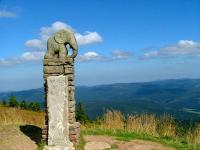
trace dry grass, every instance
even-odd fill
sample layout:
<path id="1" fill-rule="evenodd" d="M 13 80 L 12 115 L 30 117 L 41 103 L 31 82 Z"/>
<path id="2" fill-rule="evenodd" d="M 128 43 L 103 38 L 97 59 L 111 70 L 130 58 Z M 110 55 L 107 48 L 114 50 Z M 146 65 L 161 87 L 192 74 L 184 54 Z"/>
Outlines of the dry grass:
<path id="1" fill-rule="evenodd" d="M 157 119 L 155 115 L 149 114 L 151 115 L 146 114 L 142 114 L 140 115 L 129 115 L 127 119 L 126 128 L 127 131 L 132 132 L 140 132 L 153 135 L 156 136 L 158 135 L 156 130 L 157 128 Z"/>
<path id="2" fill-rule="evenodd" d="M 43 125 L 44 119 L 44 113 L 42 112 L 36 112 L 14 108 L 0 106 L 0 125 L 9 125 L 14 124 L 18 125 L 27 124 L 32 125 L 36 125 L 40 127 Z"/>
<path id="3" fill-rule="evenodd" d="M 193 131 L 189 131 L 186 138 L 187 138 L 187 140 L 189 143 L 200 144 L 200 125 L 199 123 Z"/>
<path id="4" fill-rule="evenodd" d="M 185 133 L 180 136 L 180 134 L 178 134 L 179 128 L 182 128 L 181 125 L 176 124 L 175 120 L 171 115 L 165 114 L 159 117 L 154 116 L 156 115 L 150 114 L 130 115 L 126 118 L 124 116 L 120 111 L 111 111 L 109 110 L 103 115 L 101 119 L 99 119 L 95 122 L 89 124 L 83 125 L 82 124 L 82 129 L 83 131 L 96 130 L 110 131 L 114 132 L 118 130 L 123 131 L 121 132 L 136 133 L 142 133 L 156 137 L 171 137 L 177 139 L 181 139 L 187 141 L 190 145 L 195 146 L 200 144 L 200 124 L 192 131 Z"/>
<path id="5" fill-rule="evenodd" d="M 166 115 L 166 114 L 158 118 L 153 114 L 147 114 L 133 115 L 129 115 L 126 119 L 124 116 L 120 111 L 114 111 L 108 110 L 102 117 L 102 118 L 97 121 L 98 123 L 99 124 L 94 123 L 89 125 L 88 127 L 91 129 L 91 128 L 95 128 L 97 127 L 102 129 L 115 130 L 124 130 L 128 132 L 132 132 L 143 133 L 155 136 L 168 136 L 172 137 L 176 136 L 176 125 L 173 117 L 169 115 Z"/>
<path id="6" fill-rule="evenodd" d="M 112 130 L 120 129 L 124 129 L 125 124 L 124 119 L 125 121 L 124 115 L 119 111 L 107 111 L 103 116 L 103 117 L 100 121 L 100 125 L 102 129 L 114 129 Z"/>

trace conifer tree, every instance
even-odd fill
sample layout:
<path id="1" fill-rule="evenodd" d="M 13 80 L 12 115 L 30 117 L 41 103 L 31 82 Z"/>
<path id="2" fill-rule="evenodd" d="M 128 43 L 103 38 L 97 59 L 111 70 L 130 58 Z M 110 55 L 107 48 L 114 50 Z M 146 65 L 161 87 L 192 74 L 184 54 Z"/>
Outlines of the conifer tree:
<path id="1" fill-rule="evenodd" d="M 76 120 L 79 121 L 79 122 L 85 124 L 83 123 L 88 123 L 90 120 L 88 116 L 85 111 L 85 109 L 81 103 L 78 103 L 76 110 Z"/>
<path id="2" fill-rule="evenodd" d="M 30 110 L 35 111 L 40 111 L 40 109 L 41 111 L 40 106 L 38 102 L 31 102 L 28 107 L 29 107 Z"/>
<path id="3" fill-rule="evenodd" d="M 7 106 L 7 102 L 6 102 L 5 98 L 3 98 L 2 103 L 3 106 Z"/>
<path id="4" fill-rule="evenodd" d="M 18 103 L 15 96 L 13 95 L 11 95 L 9 99 L 9 106 L 12 107 L 18 107 Z"/>
<path id="5" fill-rule="evenodd" d="M 23 109 L 27 109 L 28 108 L 27 104 L 25 100 L 22 100 L 20 103 L 20 108 Z"/>

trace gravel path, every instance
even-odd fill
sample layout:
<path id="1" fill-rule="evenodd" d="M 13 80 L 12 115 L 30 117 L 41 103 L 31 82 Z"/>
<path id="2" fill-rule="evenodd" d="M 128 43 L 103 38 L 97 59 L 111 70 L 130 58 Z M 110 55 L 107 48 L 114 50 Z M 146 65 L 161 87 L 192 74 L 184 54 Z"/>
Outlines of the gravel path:
<path id="1" fill-rule="evenodd" d="M 160 144 L 153 142 L 141 140 L 132 140 L 128 142 L 123 141 L 119 141 L 112 138 L 113 137 L 105 136 L 100 136 L 88 135 L 83 137 L 87 144 L 87 142 L 104 142 L 112 146 L 113 148 L 111 149 L 116 150 L 174 150 L 174 149 L 164 146 L 161 144 Z M 98 150 L 100 149 L 96 149 L 94 150 Z M 93 147 L 95 147 L 94 145 Z M 91 150 L 93 150 L 92 148 Z"/>

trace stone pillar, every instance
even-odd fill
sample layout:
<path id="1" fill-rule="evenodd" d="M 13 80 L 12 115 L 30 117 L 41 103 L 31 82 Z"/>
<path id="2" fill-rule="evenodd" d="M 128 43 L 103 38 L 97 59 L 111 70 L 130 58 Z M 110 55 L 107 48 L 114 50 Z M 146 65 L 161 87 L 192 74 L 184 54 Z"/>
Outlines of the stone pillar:
<path id="1" fill-rule="evenodd" d="M 67 76 L 61 75 L 59 76 L 49 76 L 47 79 L 47 85 L 48 91 L 47 96 L 48 102 L 47 100 L 48 116 L 48 146 L 45 147 L 44 150 L 71 150 L 73 149 L 73 145 L 69 140 L 69 128 L 68 111 L 69 107 L 68 106 L 68 80 Z"/>
<path id="2" fill-rule="evenodd" d="M 60 30 L 47 40 L 47 51 L 44 57 L 43 64 L 44 79 L 45 101 L 45 111 L 46 113 L 44 126 L 42 130 L 42 140 L 46 141 L 47 145 L 44 150 L 51 150 L 52 146 L 54 146 L 56 150 L 72 150 L 72 143 L 76 144 L 79 140 L 80 123 L 76 122 L 75 115 L 75 102 L 74 89 L 75 91 L 74 82 L 74 59 L 77 54 L 77 45 L 76 40 L 72 32 L 67 30 Z M 68 43 L 73 50 L 73 54 L 71 56 L 67 56 L 67 51 L 66 46 Z"/>
<path id="3" fill-rule="evenodd" d="M 64 59 L 45 59 L 43 60 L 44 68 L 44 78 L 45 84 L 44 82 L 45 93 L 45 97 L 46 101 L 45 101 L 47 107 L 47 97 L 49 91 L 47 83 L 47 78 L 52 76 L 56 76 L 63 75 L 68 77 L 67 82 L 68 80 L 68 90 L 67 88 L 68 94 L 68 107 L 69 107 L 68 111 L 69 129 L 69 133 L 70 141 L 74 143 L 75 144 L 79 142 L 79 139 L 80 125 L 75 119 L 75 102 L 74 89 L 75 91 L 74 82 L 74 59 L 72 58 L 68 58 Z M 42 139 L 45 141 L 47 141 L 48 135 L 48 112 L 48 108 L 46 107 L 46 115 L 45 124 L 42 133 Z"/>

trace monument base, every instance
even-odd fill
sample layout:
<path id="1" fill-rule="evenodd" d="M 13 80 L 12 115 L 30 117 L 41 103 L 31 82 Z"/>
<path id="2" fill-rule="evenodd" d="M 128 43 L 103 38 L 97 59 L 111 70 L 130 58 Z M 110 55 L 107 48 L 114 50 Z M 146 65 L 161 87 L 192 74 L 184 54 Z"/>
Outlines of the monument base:
<path id="1" fill-rule="evenodd" d="M 70 141 L 74 144 L 75 144 L 79 143 L 80 135 L 80 123 L 78 122 L 73 123 L 75 124 L 70 124 L 69 127 L 69 135 Z"/>
<path id="2" fill-rule="evenodd" d="M 45 150 L 75 150 L 75 147 L 74 149 L 72 142 L 70 145 L 66 146 L 46 146 L 42 149 Z"/>

